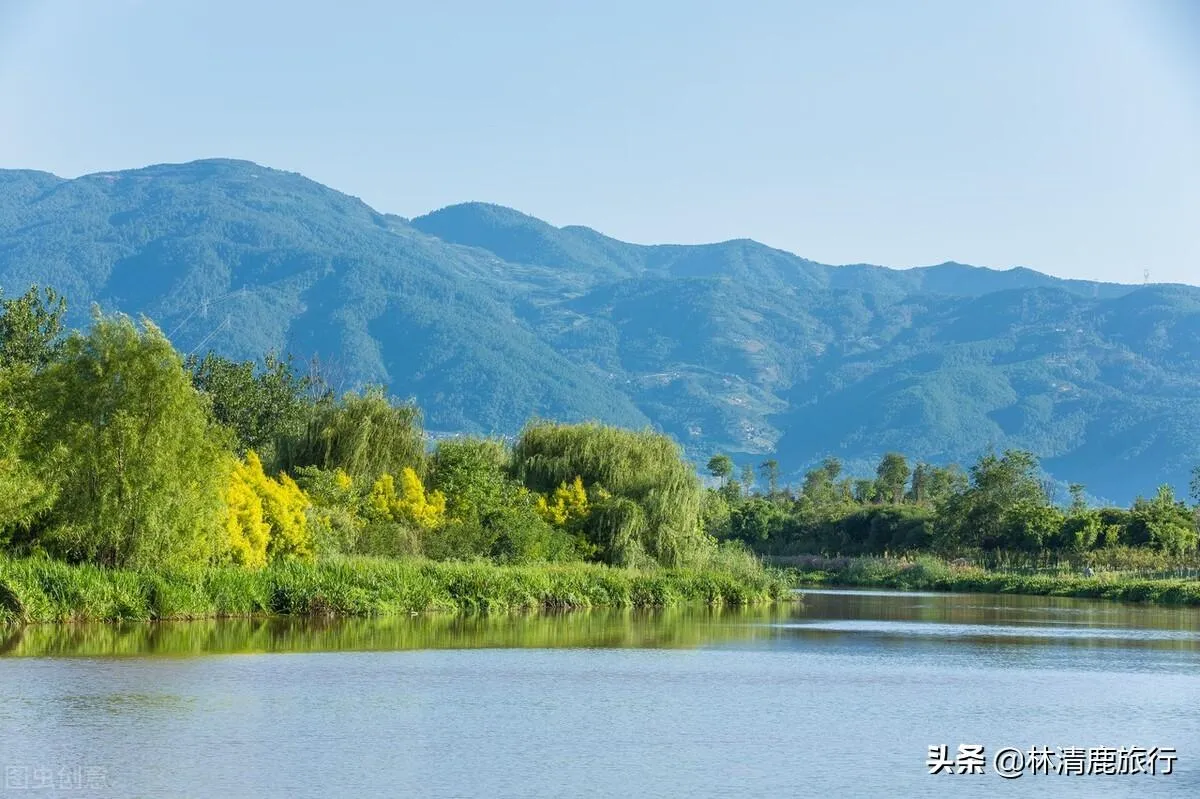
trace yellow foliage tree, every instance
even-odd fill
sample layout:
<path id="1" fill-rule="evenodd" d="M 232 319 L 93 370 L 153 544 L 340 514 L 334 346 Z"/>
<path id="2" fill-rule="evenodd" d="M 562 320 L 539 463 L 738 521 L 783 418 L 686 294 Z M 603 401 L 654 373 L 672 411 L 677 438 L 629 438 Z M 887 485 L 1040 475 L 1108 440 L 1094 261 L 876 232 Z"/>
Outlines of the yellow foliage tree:
<path id="1" fill-rule="evenodd" d="M 230 554 L 234 563 L 255 569 L 265 566 L 267 559 L 267 545 L 270 535 L 270 527 L 263 518 L 263 505 L 254 488 L 253 481 L 245 464 L 236 461 L 232 469 L 225 496 L 227 511 L 225 523 Z"/>
<path id="2" fill-rule="evenodd" d="M 580 476 L 576 476 L 571 483 L 562 482 L 549 500 L 545 495 L 538 495 L 536 502 L 537 512 L 550 524 L 563 528 L 570 523 L 586 519 L 590 511 L 588 496 Z"/>
<path id="3" fill-rule="evenodd" d="M 229 538 L 229 547 L 234 562 L 253 568 L 260 568 L 269 560 L 295 559 L 308 560 L 314 556 L 307 514 L 311 501 L 289 476 L 283 475 L 276 481 L 265 474 L 259 456 L 251 450 L 243 462 L 234 465 L 226 494 L 227 510 L 226 527 Z"/>
<path id="4" fill-rule="evenodd" d="M 405 523 L 423 529 L 434 529 L 444 523 L 446 510 L 446 498 L 440 491 L 427 492 L 415 470 L 405 466 L 400 475 L 400 488 L 397 492 L 394 476 L 387 473 L 380 476 L 373 485 L 369 499 L 370 507 L 378 517 L 391 521 Z"/>

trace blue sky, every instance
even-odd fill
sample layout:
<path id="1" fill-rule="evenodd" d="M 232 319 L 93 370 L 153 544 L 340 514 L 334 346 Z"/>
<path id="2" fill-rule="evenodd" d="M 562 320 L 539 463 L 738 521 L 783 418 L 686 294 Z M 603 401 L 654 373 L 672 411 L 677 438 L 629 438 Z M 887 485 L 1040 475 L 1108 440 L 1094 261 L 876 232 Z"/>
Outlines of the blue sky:
<path id="1" fill-rule="evenodd" d="M 1020 264 L 1058 275 L 1140 283 L 1147 268 L 1153 280 L 1200 283 L 1200 4 L 1184 0 L 1006 0 L 1002 2 L 676 2 L 437 2 L 201 0 L 0 0 L 0 166 L 42 169 L 67 175 L 216 156 L 240 157 L 305 174 L 389 212 L 412 216 L 456 201 L 481 200 L 510 205 L 558 224 L 585 224 L 628 241 L 695 242 L 751 237 L 823 262 L 913 266 L 953 260 L 1004 268 Z"/>

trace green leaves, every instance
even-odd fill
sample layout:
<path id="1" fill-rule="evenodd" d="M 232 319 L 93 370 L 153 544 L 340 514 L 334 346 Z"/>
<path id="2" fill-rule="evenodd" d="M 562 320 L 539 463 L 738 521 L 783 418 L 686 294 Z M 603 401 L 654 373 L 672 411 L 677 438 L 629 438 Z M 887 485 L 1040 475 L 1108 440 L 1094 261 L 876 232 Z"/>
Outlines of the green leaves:
<path id="1" fill-rule="evenodd" d="M 697 475 L 670 438 L 650 431 L 636 432 L 593 423 L 572 425 L 539 422 L 526 426 L 513 451 L 513 469 L 516 477 L 532 490 L 545 494 L 580 476 L 589 494 L 604 489 L 609 497 L 594 504 L 592 534 L 594 542 L 609 552 L 609 557 L 626 560 L 639 550 L 663 565 L 678 565 L 709 552 L 714 542 L 701 530 L 700 517 L 702 491 Z"/>
<path id="2" fill-rule="evenodd" d="M 306 420 L 307 403 L 304 395 L 310 385 L 310 380 L 295 373 L 292 358 L 281 359 L 269 354 L 265 357 L 261 369 L 252 361 L 236 362 L 211 352 L 200 359 L 190 356 L 185 363 L 197 388 L 210 399 L 212 412 L 216 420 L 230 429 L 234 434 L 239 456 L 253 450 L 269 465 L 273 463 L 275 449 L 281 438 L 299 435 Z"/>
<path id="3" fill-rule="evenodd" d="M 356 480 L 370 486 L 383 473 L 399 474 L 406 466 L 423 472 L 425 452 L 420 410 L 412 403 L 393 403 L 377 388 L 361 393 L 347 393 L 339 400 L 323 399 L 310 409 L 304 429 L 296 435 L 283 439 L 278 455 L 279 465 L 288 472 L 307 465 L 329 470 L 340 468 Z"/>
<path id="4" fill-rule="evenodd" d="M 207 562 L 221 547 L 222 491 L 226 458 L 204 403 L 184 371 L 179 357 L 161 332 L 147 321 L 139 327 L 126 317 L 98 318 L 87 335 L 75 334 L 66 341 L 60 358 L 31 378 L 34 404 L 42 413 L 30 438 L 29 457 L 44 481 L 55 486 L 57 494 L 37 543 L 63 558 L 115 565 Z"/>
<path id="5" fill-rule="evenodd" d="M 34 369 L 39 369 L 52 359 L 63 330 L 63 318 L 66 312 L 66 300 L 51 288 L 41 289 L 34 284 L 24 295 L 13 299 L 0 299 L 0 369 L 21 365 Z"/>

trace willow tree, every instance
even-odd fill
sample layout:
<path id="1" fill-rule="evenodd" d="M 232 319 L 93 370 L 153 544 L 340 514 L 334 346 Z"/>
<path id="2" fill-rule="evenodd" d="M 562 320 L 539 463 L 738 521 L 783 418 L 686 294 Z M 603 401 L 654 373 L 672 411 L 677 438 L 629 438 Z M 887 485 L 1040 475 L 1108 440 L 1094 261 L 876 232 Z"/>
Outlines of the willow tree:
<path id="1" fill-rule="evenodd" d="M 413 403 L 393 403 L 379 389 L 371 389 L 362 394 L 348 393 L 339 400 L 325 400 L 315 406 L 303 432 L 282 442 L 279 453 L 280 465 L 288 472 L 300 467 L 313 466 L 326 470 L 341 469 L 362 484 L 370 486 L 383 474 L 400 474 L 406 466 L 423 473 L 424 457 L 424 440 L 420 411 Z"/>
<path id="2" fill-rule="evenodd" d="M 36 462 L 57 491 L 40 541 L 49 551 L 72 560 L 86 560 L 109 565 L 152 565 L 207 561 L 222 549 L 223 492 L 228 458 L 224 455 L 220 429 L 212 420 L 205 401 L 193 387 L 178 354 L 158 328 L 145 320 L 140 327 L 127 317 L 96 318 L 90 333 L 68 337 L 59 356 L 33 378 L 33 404 L 41 413 L 36 434 Z"/>
<path id="3" fill-rule="evenodd" d="M 699 519 L 703 493 L 697 475 L 671 439 L 649 431 L 637 432 L 592 423 L 573 425 L 538 422 L 526 427 L 513 449 L 513 472 L 531 490 L 547 495 L 578 477 L 594 498 L 588 532 L 610 563 L 637 562 L 642 552 L 664 565 L 681 565 L 702 557 L 712 550 L 713 540 L 702 531 Z"/>
<path id="4" fill-rule="evenodd" d="M 31 376 L 27 368 L 19 366 L 0 367 L 0 546 L 6 546 L 28 535 L 31 525 L 49 506 L 53 498 L 52 492 L 26 451 L 31 439 L 31 430 L 35 425 L 36 413 L 28 405 L 25 388 Z"/>
<path id="5" fill-rule="evenodd" d="M 13 298 L 0 298 L 0 546 L 20 544 L 31 534 L 33 525 L 53 501 L 52 487 L 39 475 L 37 466 L 27 452 L 40 412 L 30 402 L 29 389 L 33 376 L 55 358 L 62 330 L 62 319 L 66 310 L 64 300 L 51 289 L 42 290 L 33 285 L 24 295 Z"/>

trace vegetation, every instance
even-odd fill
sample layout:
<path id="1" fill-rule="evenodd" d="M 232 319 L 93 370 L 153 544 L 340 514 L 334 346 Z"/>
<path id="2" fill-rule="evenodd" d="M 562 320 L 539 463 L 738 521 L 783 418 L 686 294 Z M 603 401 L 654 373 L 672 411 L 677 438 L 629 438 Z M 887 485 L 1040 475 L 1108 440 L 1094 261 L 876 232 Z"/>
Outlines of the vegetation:
<path id="1" fill-rule="evenodd" d="M 428 449 L 419 408 L 373 389 L 336 395 L 323 379 L 295 373 L 292 360 L 269 357 L 256 366 L 214 356 L 185 361 L 151 322 L 95 314 L 89 331 L 61 335 L 64 307 L 56 293 L 33 288 L 0 308 L 0 545 L 11 580 L 0 585 L 9 618 L 164 618 L 178 615 L 277 612 L 369 613 L 432 607 L 524 607 L 659 603 L 688 598 L 740 602 L 780 595 L 777 579 L 764 571 L 755 555 L 937 555 L 980 563 L 1100 568 L 1154 559 L 1171 564 L 1195 563 L 1200 513 L 1166 486 L 1126 508 L 1091 507 L 1082 485 L 1072 485 L 1068 503 L 1055 503 L 1054 485 L 1042 480 L 1037 459 L 1025 451 L 988 452 L 966 471 L 884 454 L 870 477 L 851 478 L 832 457 L 807 473 L 798 491 L 782 485 L 776 460 L 736 470 L 732 457 L 711 456 L 707 470 L 720 484 L 706 489 L 678 446 L 666 435 L 589 423 L 530 422 L 511 446 L 496 438 L 447 437 Z M 427 579 L 435 572 L 451 584 L 413 598 L 391 579 Z M 630 568 L 615 579 L 602 569 L 578 569 L 581 563 Z M 424 563 L 472 562 L 434 572 Z M 597 585 L 578 590 L 581 574 Z"/>
<path id="2" fill-rule="evenodd" d="M 113 570 L 86 564 L 72 565 L 51 559 L 0 559 L 0 622 L 99 621 L 133 621 L 275 615 L 386 615 L 436 611 L 491 611 L 612 607 L 649 607 L 696 603 L 744 605 L 782 599 L 791 591 L 782 574 L 757 568 L 740 570 L 694 568 L 641 570 L 582 563 L 547 565 L 501 566 L 488 563 L 438 562 L 412 559 L 336 558 L 315 563 L 275 562 L 261 569 L 226 566 L 198 566 L 176 569 Z"/>
<path id="3" fill-rule="evenodd" d="M 663 605 L 683 601 L 745 603 L 782 597 L 783 582 L 736 542 L 720 545 L 701 528 L 699 480 L 668 437 L 598 426 L 531 423 L 511 449 L 500 441 L 467 437 L 444 440 L 428 452 L 419 409 L 372 389 L 335 396 L 315 380 L 294 374 L 292 361 L 268 357 L 258 368 L 212 356 L 185 362 L 156 325 L 97 314 L 89 331 L 59 336 L 64 309 L 55 294 L 34 288 L 0 308 L 0 408 L 0 620 L 151 619 L 272 613 L 365 614 L 419 610 Z"/>
<path id="4" fill-rule="evenodd" d="M 183 353 L 216 351 L 232 360 L 230 369 L 201 369 L 217 420 L 238 430 L 238 455 L 251 448 L 274 470 L 273 430 L 248 413 L 240 398 L 282 387 L 266 363 L 252 370 L 260 385 L 250 387 L 246 360 L 291 350 L 304 361 L 319 355 L 326 384 L 337 398 L 354 386 L 379 384 L 391 395 L 416 399 L 429 430 L 516 436 L 533 413 L 570 423 L 592 419 L 637 430 L 650 425 L 674 437 L 699 466 L 717 449 L 735 456 L 739 481 L 745 461 L 778 460 L 777 485 L 796 483 L 817 459 L 836 452 L 847 470 L 871 480 L 884 452 L 903 451 L 914 461 L 971 463 L 987 445 L 1035 452 L 1054 476 L 1084 482 L 1094 496 L 1128 505 L 1138 488 L 1168 483 L 1182 496 L 1200 448 L 1200 289 L 1183 286 L 1131 286 L 1063 280 L 1023 269 L 997 271 L 950 264 L 906 271 L 860 266 L 828 267 L 745 239 L 700 246 L 641 246 L 615 240 L 583 227 L 559 228 L 509 209 L 477 204 L 453 206 L 410 221 L 388 216 L 303 177 L 244 162 L 215 160 L 64 179 L 36 172 L 0 171 L 0 284 L 12 293 L 35 283 L 58 287 L 72 304 L 68 327 L 85 326 L 90 303 L 154 319 Z M 771 474 L 756 468 L 756 479 L 769 491 Z M 289 429 L 295 418 L 268 416 Z"/>
<path id="5" fill-rule="evenodd" d="M 1046 571 L 991 569 L 960 563 L 952 564 L 930 556 L 912 558 L 884 558 L 796 559 L 792 566 L 795 581 L 804 586 L 826 585 L 899 589 L 1021 594 L 1091 598 L 1176 605 L 1200 605 L 1200 580 L 1195 579 L 1197 570 L 1188 568 L 1189 577 L 1163 575 L 1154 577 L 1141 576 L 1135 572 L 1112 571 L 1088 575 L 1061 569 Z"/>
<path id="6" fill-rule="evenodd" d="M 703 504 L 707 530 L 719 539 L 741 541 L 760 553 L 773 556 L 805 555 L 848 556 L 935 553 L 947 559 L 964 559 L 995 567 L 1017 563 L 1047 567 L 1063 565 L 1078 569 L 1128 566 L 1196 564 L 1200 527 L 1200 494 L 1194 506 L 1178 499 L 1170 486 L 1162 485 L 1151 498 L 1140 497 L 1128 508 L 1089 506 L 1083 485 L 1072 485 L 1068 504 L 1052 502 L 1053 485 L 1041 480 L 1037 459 L 1025 451 L 984 454 L 968 471 L 919 463 L 914 467 L 899 453 L 886 453 L 871 478 L 844 477 L 840 462 L 832 458 L 808 472 L 801 488 L 755 493 L 748 481 L 733 481 L 719 456 L 713 458 L 725 482 L 709 490 Z"/>

